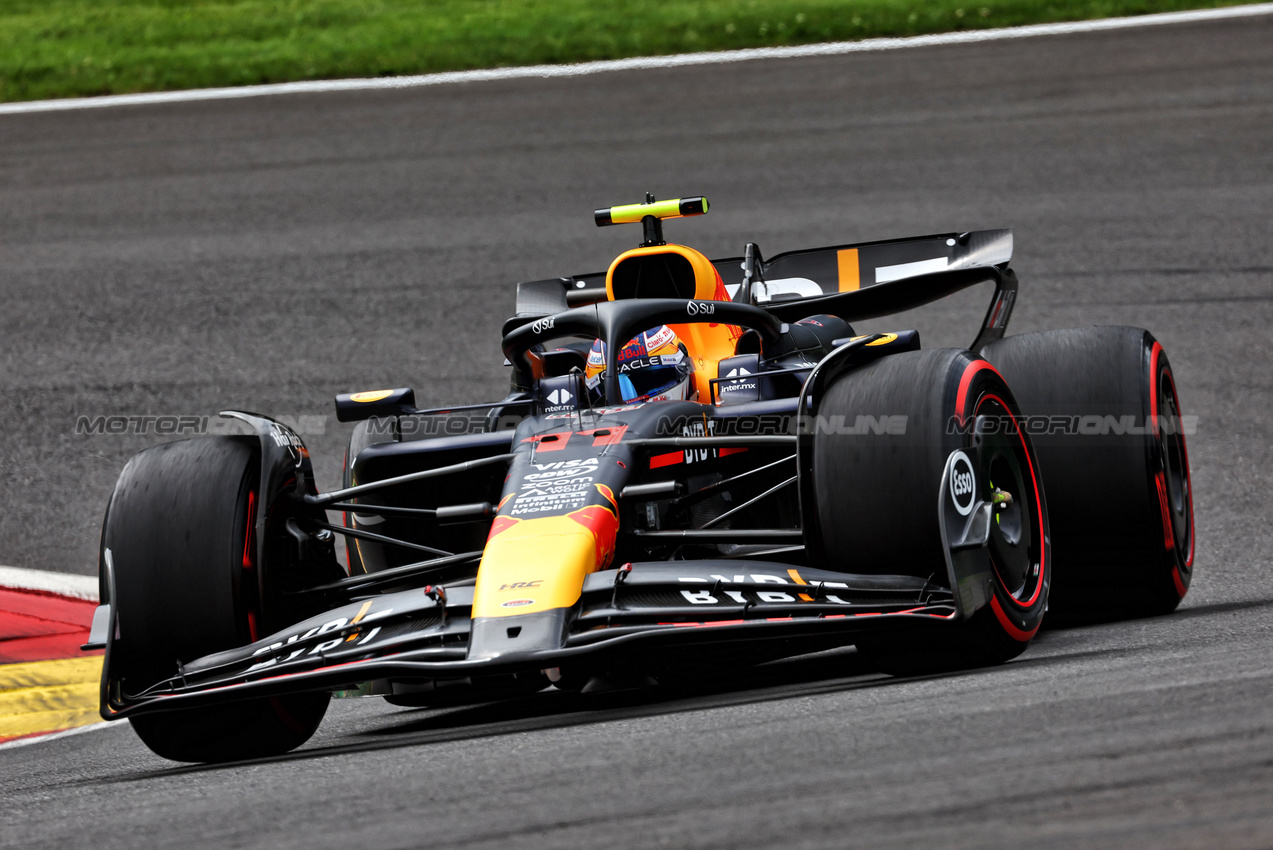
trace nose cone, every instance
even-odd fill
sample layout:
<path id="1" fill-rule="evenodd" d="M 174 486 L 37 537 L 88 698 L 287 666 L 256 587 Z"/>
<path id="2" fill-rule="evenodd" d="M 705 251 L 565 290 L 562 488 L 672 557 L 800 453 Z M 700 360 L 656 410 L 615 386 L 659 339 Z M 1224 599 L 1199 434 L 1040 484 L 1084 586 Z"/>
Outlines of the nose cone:
<path id="1" fill-rule="evenodd" d="M 474 628 L 471 634 L 469 658 L 560 647 L 568 630 L 567 614 L 581 596 L 584 579 L 588 574 L 607 566 L 613 555 L 618 527 L 617 503 L 608 487 L 594 485 L 606 503 L 590 505 L 562 515 L 527 519 L 501 516 L 493 523 L 477 576 L 473 607 Z"/>
<path id="2" fill-rule="evenodd" d="M 571 607 L 579 598 L 585 576 L 603 566 L 613 550 L 618 523 L 614 513 L 594 505 L 568 515 L 508 522 L 502 529 L 494 525 L 480 565 L 473 605 L 473 617 L 497 617 Z"/>

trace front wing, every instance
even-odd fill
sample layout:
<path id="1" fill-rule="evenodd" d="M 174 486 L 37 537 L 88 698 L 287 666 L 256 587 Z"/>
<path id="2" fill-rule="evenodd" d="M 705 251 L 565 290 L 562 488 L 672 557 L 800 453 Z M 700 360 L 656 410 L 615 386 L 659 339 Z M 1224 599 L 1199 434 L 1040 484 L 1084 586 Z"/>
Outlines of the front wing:
<path id="1" fill-rule="evenodd" d="M 842 634 L 847 645 L 856 631 L 956 622 L 960 612 L 949 589 L 909 576 L 850 575 L 759 561 L 719 560 L 627 564 L 587 576 L 579 603 L 549 621 L 538 615 L 474 621 L 471 617 L 473 587 L 412 589 L 352 602 L 246 646 L 217 653 L 183 664 L 176 676 L 137 693 L 128 693 L 127 683 L 103 681 L 103 717 L 111 718 L 291 692 L 337 689 L 376 679 L 411 680 L 449 679 L 540 670 L 577 664 L 601 664 L 608 657 L 692 645 Z M 471 658 L 469 636 L 484 625 L 505 631 L 508 650 Z M 527 645 L 543 647 L 543 628 L 561 629 L 557 648 L 517 649 L 524 630 Z"/>

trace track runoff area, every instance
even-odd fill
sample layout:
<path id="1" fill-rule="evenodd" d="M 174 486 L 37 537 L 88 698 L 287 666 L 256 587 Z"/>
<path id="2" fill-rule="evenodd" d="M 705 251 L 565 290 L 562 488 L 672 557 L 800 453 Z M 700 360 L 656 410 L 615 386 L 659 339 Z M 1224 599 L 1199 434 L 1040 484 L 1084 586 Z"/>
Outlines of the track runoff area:
<path id="1" fill-rule="evenodd" d="M 1096 20 L 965 31 L 907 37 L 883 38 L 782 47 L 760 48 L 622 59 L 571 64 L 530 66 L 391 77 L 315 81 L 37 101 L 0 104 L 0 115 L 218 100 L 281 95 L 384 90 L 517 79 L 570 77 L 612 72 L 820 56 L 828 56 L 1085 33 L 1260 16 L 1273 14 L 1273 3 L 1256 3 L 1247 5 Z"/>
<path id="2" fill-rule="evenodd" d="M 97 579 L 0 566 L 0 748 L 19 746 L 55 736 L 101 727 L 98 709 L 101 652 L 81 652 L 97 601 Z M 366 91 L 523 78 L 576 76 L 608 72 L 879 51 L 1145 27 L 1273 14 L 1273 2 L 1223 8 L 1061 24 L 1049 24 L 924 36 L 631 59 L 570 65 L 511 68 L 380 79 L 321 81 L 247 87 L 0 104 L 0 115 L 117 107 L 305 93 Z"/>
<path id="3" fill-rule="evenodd" d="M 87 638 L 98 596 L 98 581 L 94 578 L 0 566 L 0 747 L 11 746 L 56 732 L 82 728 L 102 723 L 98 708 L 102 658 L 102 651 L 86 652 L 79 650 Z"/>

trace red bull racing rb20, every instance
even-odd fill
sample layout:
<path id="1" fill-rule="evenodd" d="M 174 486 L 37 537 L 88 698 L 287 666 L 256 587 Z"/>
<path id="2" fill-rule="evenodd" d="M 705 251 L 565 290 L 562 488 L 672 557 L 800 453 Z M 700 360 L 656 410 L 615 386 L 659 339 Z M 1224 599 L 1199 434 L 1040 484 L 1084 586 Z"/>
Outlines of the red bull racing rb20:
<path id="1" fill-rule="evenodd" d="M 795 251 L 764 259 L 754 242 L 738 257 L 715 260 L 663 238 L 663 221 L 707 213 L 704 197 L 657 201 L 598 210 L 596 224 L 639 224 L 643 243 L 617 257 L 606 272 L 519 283 L 515 314 L 503 327 L 502 352 L 513 372 L 508 397 L 485 404 L 422 411 L 407 387 L 337 396 L 337 419 L 354 423 L 340 489 L 319 492 L 302 438 L 269 416 L 230 410 L 251 435 L 204 437 L 154 446 L 129 460 L 111 496 L 101 538 L 101 600 L 88 646 L 106 649 L 100 708 L 107 720 L 126 718 L 154 753 L 178 761 L 219 761 L 279 754 L 303 744 L 318 727 L 334 691 L 356 688 L 403 705 L 426 705 L 454 692 L 489 700 L 544 690 L 663 684 L 850 644 L 884 673 L 921 673 L 1003 663 L 1024 651 L 1044 620 L 1153 614 L 1173 610 L 1190 586 L 1194 545 L 1189 465 L 1176 383 L 1164 348 L 1142 328 L 1096 327 L 1004 336 L 1018 292 L 1010 230 L 977 231 Z M 967 349 L 925 349 L 915 330 L 857 334 L 851 325 L 909 310 L 981 284 L 993 293 Z"/>

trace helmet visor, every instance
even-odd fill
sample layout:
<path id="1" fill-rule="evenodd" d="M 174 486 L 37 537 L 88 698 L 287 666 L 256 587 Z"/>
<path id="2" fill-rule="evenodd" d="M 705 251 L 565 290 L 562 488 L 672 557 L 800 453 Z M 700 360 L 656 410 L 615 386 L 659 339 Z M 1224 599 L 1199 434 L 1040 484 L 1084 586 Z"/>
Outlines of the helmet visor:
<path id="1" fill-rule="evenodd" d="M 658 367 L 649 367 L 620 374 L 619 381 L 624 403 L 662 394 L 681 383 L 685 376 L 677 366 L 660 366 Z"/>

